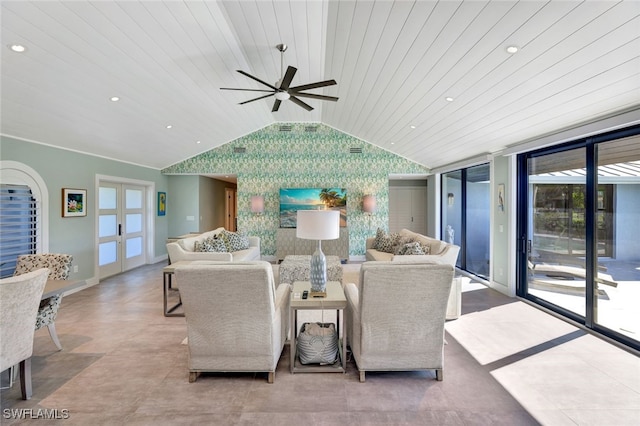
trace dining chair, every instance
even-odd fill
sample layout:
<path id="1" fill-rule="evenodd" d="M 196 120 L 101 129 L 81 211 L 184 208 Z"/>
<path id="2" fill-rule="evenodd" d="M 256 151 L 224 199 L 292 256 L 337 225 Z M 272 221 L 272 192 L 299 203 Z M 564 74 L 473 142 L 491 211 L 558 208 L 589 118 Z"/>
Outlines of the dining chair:
<path id="1" fill-rule="evenodd" d="M 32 394 L 31 377 L 31 357 L 33 353 L 33 345 L 35 329 L 33 325 L 49 272 L 46 267 L 35 271 L 12 277 L 0 279 L 0 343 L 0 372 L 19 364 L 22 398 L 26 400 L 31 398 Z"/>
<path id="2" fill-rule="evenodd" d="M 48 268 L 50 272 L 48 279 L 55 280 L 67 280 L 69 275 L 73 258 L 71 254 L 45 253 L 43 254 L 36 254 L 22 255 L 18 256 L 16 267 L 14 275 L 19 275 L 42 268 Z M 52 339 L 58 350 L 62 349 L 55 327 L 55 322 L 62 298 L 62 294 L 58 294 L 41 301 L 38 311 L 35 326 L 35 331 L 46 326 Z"/>

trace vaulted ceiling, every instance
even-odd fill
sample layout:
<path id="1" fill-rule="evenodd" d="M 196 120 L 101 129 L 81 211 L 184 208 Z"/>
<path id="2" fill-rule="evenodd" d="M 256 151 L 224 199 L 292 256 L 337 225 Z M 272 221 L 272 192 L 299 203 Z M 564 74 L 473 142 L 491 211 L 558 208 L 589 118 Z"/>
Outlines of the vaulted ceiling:
<path id="1" fill-rule="evenodd" d="M 615 113 L 640 107 L 640 1 L 569 1 L 298 1 L 294 0 L 216 1 L 2 1 L 2 27 L 1 134 L 160 169 L 277 122 L 320 122 L 431 168 L 487 153 Z M 335 78 L 337 85 L 308 92 L 338 97 L 337 103 L 303 98 L 314 109 L 309 112 L 288 100 L 272 113 L 274 96 L 242 105 L 237 104 L 268 93 L 244 91 L 222 91 L 221 87 L 266 89 L 262 84 L 235 71 L 240 69 L 274 86 L 281 77 L 279 43 L 285 43 L 284 68 L 291 64 L 298 69 L 291 87 Z M 21 54 L 9 48 L 16 43 L 27 49 Z M 507 53 L 508 46 L 518 47 L 517 53 Z"/>

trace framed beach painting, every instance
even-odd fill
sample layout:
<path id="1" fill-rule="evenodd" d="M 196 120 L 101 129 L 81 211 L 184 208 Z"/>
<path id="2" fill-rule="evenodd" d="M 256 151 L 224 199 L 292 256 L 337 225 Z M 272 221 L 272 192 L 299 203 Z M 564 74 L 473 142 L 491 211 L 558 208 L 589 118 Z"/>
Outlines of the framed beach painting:
<path id="1" fill-rule="evenodd" d="M 296 228 L 297 224 L 297 210 L 336 210 L 340 212 L 340 227 L 347 227 L 347 194 L 345 188 L 280 188 L 280 228 Z"/>
<path id="2" fill-rule="evenodd" d="M 86 208 L 86 203 L 87 191 L 83 189 L 78 189 L 62 188 L 62 217 L 78 217 L 87 215 Z"/>

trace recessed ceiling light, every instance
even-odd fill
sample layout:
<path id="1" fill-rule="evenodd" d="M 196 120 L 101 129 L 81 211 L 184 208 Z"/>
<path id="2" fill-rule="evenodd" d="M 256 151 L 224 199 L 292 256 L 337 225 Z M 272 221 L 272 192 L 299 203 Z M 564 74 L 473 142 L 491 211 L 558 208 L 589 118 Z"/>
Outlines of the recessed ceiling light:
<path id="1" fill-rule="evenodd" d="M 117 96 L 113 96 L 109 99 L 113 102 L 116 102 L 120 100 L 121 99 Z"/>
<path id="2" fill-rule="evenodd" d="M 513 54 L 517 52 L 518 52 L 519 48 L 517 46 L 513 45 L 506 47 L 507 54 L 508 53 Z"/>
<path id="3" fill-rule="evenodd" d="M 448 102 L 453 102 L 454 98 L 450 97 L 446 97 L 445 100 Z"/>
<path id="4" fill-rule="evenodd" d="M 197 139 L 196 144 L 200 144 L 201 142 L 202 141 L 198 140 Z"/>
<path id="5" fill-rule="evenodd" d="M 167 125 L 166 128 L 168 129 L 170 129 L 174 126 L 170 125 Z"/>
<path id="6" fill-rule="evenodd" d="M 13 44 L 9 45 L 9 47 L 12 51 L 18 53 L 22 53 L 26 51 L 26 47 L 22 45 L 18 44 Z"/>
<path id="7" fill-rule="evenodd" d="M 417 127 L 415 125 L 411 125 L 410 127 L 411 129 L 415 129 Z"/>

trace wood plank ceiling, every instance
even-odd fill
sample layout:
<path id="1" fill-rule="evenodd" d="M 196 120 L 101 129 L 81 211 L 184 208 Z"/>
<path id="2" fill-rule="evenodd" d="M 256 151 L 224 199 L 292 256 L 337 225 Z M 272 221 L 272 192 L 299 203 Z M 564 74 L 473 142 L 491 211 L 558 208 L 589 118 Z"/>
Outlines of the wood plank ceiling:
<path id="1" fill-rule="evenodd" d="M 431 168 L 491 152 L 607 115 L 640 108 L 640 2 L 636 1 L 375 1 L 252 1 L 2 1 L 2 93 L 1 134 L 160 169 L 276 122 L 321 122 Z M 338 103 L 305 99 L 315 110 L 308 112 L 287 100 L 272 114 L 273 97 L 238 106 L 260 92 L 220 91 L 220 87 L 265 88 L 234 70 L 243 70 L 272 84 L 281 78 L 279 42 L 289 45 L 283 61 L 298 68 L 292 86 L 334 78 L 339 84 L 311 92 L 339 97 Z M 23 44 L 27 51 L 19 54 L 8 49 L 10 44 Z M 515 55 L 505 51 L 511 45 L 520 48 Z M 110 102 L 112 96 L 120 96 L 120 102 Z"/>

